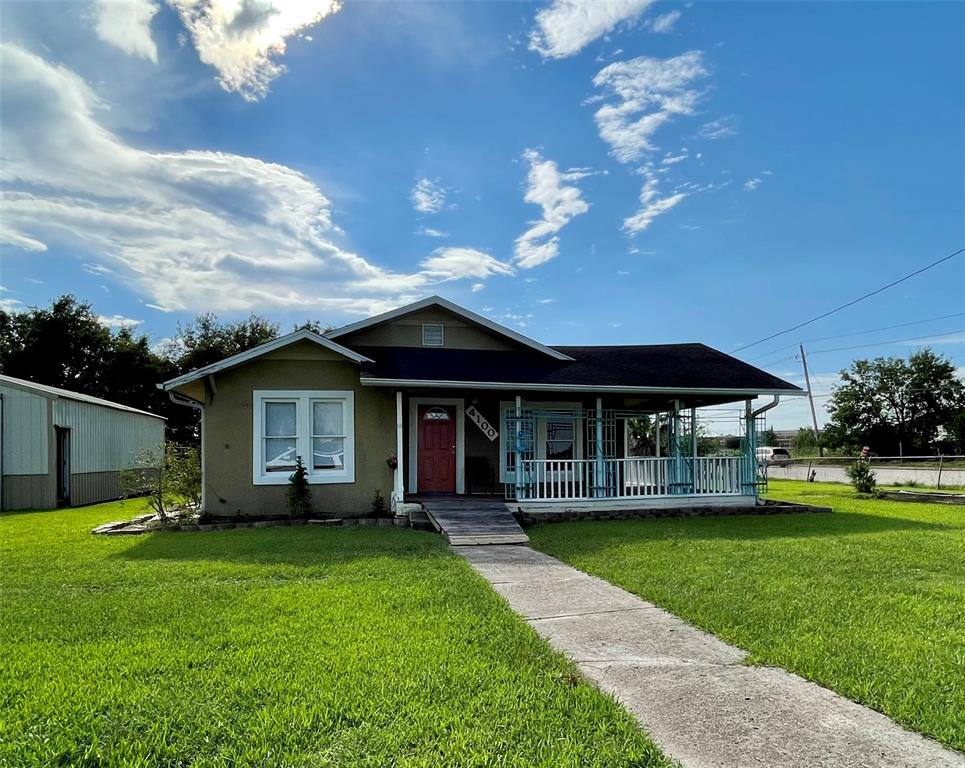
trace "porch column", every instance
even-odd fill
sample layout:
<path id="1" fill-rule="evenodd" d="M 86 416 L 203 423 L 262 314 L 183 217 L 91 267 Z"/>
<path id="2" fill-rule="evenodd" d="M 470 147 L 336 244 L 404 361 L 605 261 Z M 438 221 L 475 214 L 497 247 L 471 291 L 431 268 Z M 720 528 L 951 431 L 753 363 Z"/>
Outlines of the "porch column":
<path id="1" fill-rule="evenodd" d="M 681 483 L 683 478 L 681 455 L 681 421 L 680 412 L 681 406 L 680 401 L 675 399 L 672 420 L 673 425 L 672 436 L 672 443 L 670 447 L 673 459 L 673 479 L 674 487 L 671 493 L 680 493 L 679 483 Z"/>
<path id="2" fill-rule="evenodd" d="M 655 458 L 660 458 L 661 452 L 660 442 L 661 432 L 661 415 L 658 411 L 654 416 L 655 436 Z"/>
<path id="3" fill-rule="evenodd" d="M 404 483 L 403 432 L 403 394 L 401 390 L 396 390 L 396 455 L 397 465 L 394 471 L 394 488 L 392 498 L 393 512 L 404 502 Z"/>
<path id="4" fill-rule="evenodd" d="M 596 478 L 594 495 L 601 497 L 606 497 L 607 491 L 605 472 L 605 461 L 603 441 L 604 432 L 603 425 L 603 414 L 602 397 L 596 398 L 596 418 L 595 431 L 596 453 Z"/>
<path id="5" fill-rule="evenodd" d="M 742 483 L 744 492 L 751 492 L 757 497 L 757 474 L 758 470 L 756 453 L 757 439 L 753 413 L 753 401 L 749 399 L 745 401 L 745 476 Z"/>
<path id="6" fill-rule="evenodd" d="M 521 447 L 521 395 L 515 395 L 515 424 L 514 447 L 514 464 L 515 496 L 517 501 L 521 500 L 524 485 L 523 482 L 521 460 L 522 460 Z"/>
<path id="7" fill-rule="evenodd" d="M 698 446 L 697 430 L 696 411 L 696 407 L 691 407 L 690 411 L 691 425 L 692 458 L 691 481 L 691 493 L 697 493 L 697 468 Z"/>

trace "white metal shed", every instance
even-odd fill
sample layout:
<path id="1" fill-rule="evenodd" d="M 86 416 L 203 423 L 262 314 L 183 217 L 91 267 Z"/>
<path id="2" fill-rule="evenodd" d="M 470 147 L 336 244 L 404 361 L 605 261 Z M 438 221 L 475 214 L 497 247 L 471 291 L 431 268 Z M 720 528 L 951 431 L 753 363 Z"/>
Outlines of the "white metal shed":
<path id="1" fill-rule="evenodd" d="M 106 400 L 7 376 L 0 376 L 0 509 L 47 509 L 59 506 L 75 506 L 118 498 L 122 495 L 118 472 L 134 465 L 135 456 L 142 451 L 156 449 L 163 443 L 165 422 L 163 417 Z"/>

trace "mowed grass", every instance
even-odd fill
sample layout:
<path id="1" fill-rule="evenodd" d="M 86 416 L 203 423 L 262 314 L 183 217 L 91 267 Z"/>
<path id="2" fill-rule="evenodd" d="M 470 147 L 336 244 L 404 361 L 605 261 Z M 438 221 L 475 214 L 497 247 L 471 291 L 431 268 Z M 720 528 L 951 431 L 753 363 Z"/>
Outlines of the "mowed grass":
<path id="1" fill-rule="evenodd" d="M 92 525 L 140 512 L 139 504 L 125 502 L 80 510 L 0 514 L 0 766 L 418 766 L 655 766 L 667 763 L 622 708 L 578 677 L 570 664 L 535 635 L 436 535 L 394 528 L 282 528 L 104 538 L 89 535 Z"/>
<path id="2" fill-rule="evenodd" d="M 965 507 L 858 499 L 847 486 L 778 481 L 771 483 L 771 497 L 833 507 L 834 514 L 695 518 L 540 525 L 528 531 L 535 547 L 635 593 L 749 651 L 754 662 L 783 667 L 889 715 L 906 726 L 959 749 L 965 749 Z"/>

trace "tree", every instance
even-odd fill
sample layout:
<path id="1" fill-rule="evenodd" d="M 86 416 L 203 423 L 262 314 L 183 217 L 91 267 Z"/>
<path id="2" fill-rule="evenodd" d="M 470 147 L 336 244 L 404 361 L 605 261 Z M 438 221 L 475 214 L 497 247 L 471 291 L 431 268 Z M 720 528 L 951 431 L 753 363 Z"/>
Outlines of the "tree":
<path id="1" fill-rule="evenodd" d="M 274 339 L 278 337 L 280 325 L 256 315 L 251 315 L 247 320 L 236 322 L 221 322 L 213 313 L 206 313 L 197 316 L 192 323 L 185 325 L 179 323 L 174 339 L 164 347 L 163 354 L 183 373 L 206 366 Z"/>
<path id="2" fill-rule="evenodd" d="M 912 354 L 907 361 L 894 357 L 855 361 L 849 370 L 841 371 L 842 385 L 835 388 L 827 408 L 832 419 L 825 433 L 828 444 L 855 450 L 862 445 L 868 445 L 880 454 L 929 453 L 937 441 L 941 430 L 953 430 L 956 417 L 965 407 L 965 384 L 956 377 L 955 368 L 950 361 L 928 349 L 924 349 Z"/>
<path id="3" fill-rule="evenodd" d="M 778 439 L 776 434 L 773 428 L 769 427 L 762 433 L 760 445 L 773 447 L 777 445 Z"/>
<path id="4" fill-rule="evenodd" d="M 813 428 L 807 427 L 800 427 L 793 440 L 793 447 L 796 453 L 803 454 L 812 453 L 818 449 L 818 440 Z"/>

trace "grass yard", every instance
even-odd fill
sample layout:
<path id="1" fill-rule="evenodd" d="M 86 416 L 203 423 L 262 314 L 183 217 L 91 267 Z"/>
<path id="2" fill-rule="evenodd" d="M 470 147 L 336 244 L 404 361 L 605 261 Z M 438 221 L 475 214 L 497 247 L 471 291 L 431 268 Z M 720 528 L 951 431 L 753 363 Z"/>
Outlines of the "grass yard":
<path id="1" fill-rule="evenodd" d="M 0 766 L 380 766 L 662 766 L 668 763 L 622 708 L 577 677 L 571 664 L 541 641 L 437 535 L 387 528 L 282 528 L 104 538 L 88 534 L 94 524 L 136 514 L 138 503 L 124 502 L 76 510 L 0 514 Z"/>
<path id="2" fill-rule="evenodd" d="M 834 507 L 834 514 L 667 519 L 618 522 L 547 524 L 529 530 L 534 546 L 581 569 L 605 578 L 751 652 L 753 661 L 786 668 L 886 714 L 906 726 L 965 751 L 965 507 L 858 499 L 848 486 L 772 480 L 770 497 Z"/>

